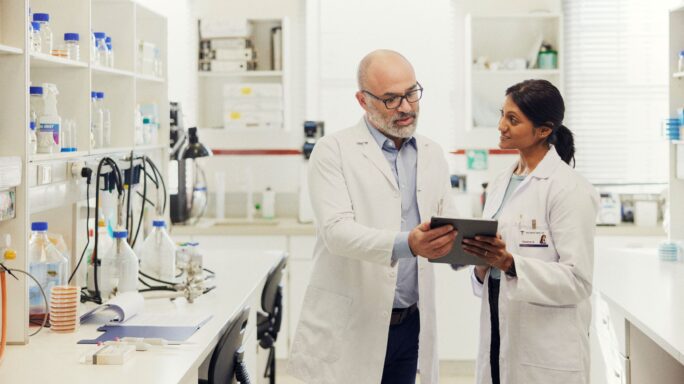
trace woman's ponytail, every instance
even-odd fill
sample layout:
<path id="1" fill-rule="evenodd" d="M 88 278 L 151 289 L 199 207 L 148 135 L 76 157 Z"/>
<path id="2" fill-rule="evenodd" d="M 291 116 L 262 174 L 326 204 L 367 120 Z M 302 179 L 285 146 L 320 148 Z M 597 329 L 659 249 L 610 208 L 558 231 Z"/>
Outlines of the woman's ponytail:
<path id="1" fill-rule="evenodd" d="M 553 144 L 562 160 L 568 164 L 574 166 L 574 158 L 575 150 L 573 134 L 562 122 L 564 118 L 565 107 L 563 99 L 559 91 L 553 84 L 546 80 L 532 79 L 515 84 L 506 90 L 506 95 L 511 97 L 512 101 L 519 107 L 522 112 L 533 124 L 535 128 L 542 127 L 548 127 L 552 129 L 551 135 L 546 139 L 546 143 Z"/>
<path id="2" fill-rule="evenodd" d="M 549 144 L 553 144 L 557 152 L 563 161 L 574 167 L 575 163 L 574 154 L 575 153 L 574 138 L 573 134 L 566 126 L 561 124 L 561 125 L 555 128 L 547 140 Z M 573 164 L 570 164 L 571 160 Z"/>

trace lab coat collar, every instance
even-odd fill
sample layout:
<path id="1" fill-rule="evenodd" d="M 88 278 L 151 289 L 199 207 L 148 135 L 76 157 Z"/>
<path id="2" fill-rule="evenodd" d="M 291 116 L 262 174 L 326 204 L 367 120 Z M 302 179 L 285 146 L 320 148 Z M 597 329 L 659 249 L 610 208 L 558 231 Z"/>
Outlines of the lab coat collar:
<path id="1" fill-rule="evenodd" d="M 376 145 L 376 141 L 368 128 L 364 119 L 362 118 L 359 122 L 356 127 L 357 144 L 359 145 L 364 156 L 371 161 L 376 168 L 378 168 L 395 190 L 399 190 L 396 179 L 393 174 L 389 164 L 383 154 L 380 146 Z"/>
<path id="2" fill-rule="evenodd" d="M 541 179 L 547 179 L 553 174 L 562 161 L 554 146 L 552 145 L 542 160 L 532 172 L 518 186 L 511 196 L 511 198 L 524 189 L 532 178 Z M 498 187 L 487 197 L 496 204 L 488 204 L 483 213 L 483 217 L 492 218 L 502 203 L 505 193 L 506 188 L 511 177 L 515 170 L 518 166 L 518 162 L 514 162 L 510 167 L 497 178 L 495 185 Z"/>
<path id="3" fill-rule="evenodd" d="M 555 148 L 556 147 L 551 144 L 549 150 L 546 154 L 542 160 L 532 172 L 529 177 L 534 177 L 538 179 L 546 179 L 551 176 L 562 161 Z M 513 166 L 517 168 L 517 163 Z"/>

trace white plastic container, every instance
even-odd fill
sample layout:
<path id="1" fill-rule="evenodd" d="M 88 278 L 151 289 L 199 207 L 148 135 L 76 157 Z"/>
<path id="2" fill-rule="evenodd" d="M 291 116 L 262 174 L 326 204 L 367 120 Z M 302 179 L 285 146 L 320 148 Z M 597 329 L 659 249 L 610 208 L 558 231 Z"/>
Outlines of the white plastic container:
<path id="1" fill-rule="evenodd" d="M 45 13 L 33 13 L 33 21 L 40 24 L 41 50 L 44 54 L 51 54 L 53 46 L 53 37 L 51 29 L 49 23 L 49 14 Z"/>
<path id="2" fill-rule="evenodd" d="M 60 140 L 61 134 L 61 118 L 58 113 L 57 108 L 57 95 L 59 93 L 55 84 L 43 83 L 44 97 L 44 112 L 38 119 L 37 137 L 38 141 L 37 146 L 38 153 L 58 153 L 61 149 L 61 144 Z"/>
<path id="3" fill-rule="evenodd" d="M 100 294 L 103 299 L 113 296 L 117 293 L 137 291 L 138 273 L 139 270 L 137 257 L 127 242 L 128 231 L 126 229 L 114 231 L 114 244 L 106 255 L 101 260 L 102 271 L 100 275 L 102 277 L 99 281 Z"/>
<path id="4" fill-rule="evenodd" d="M 67 275 L 69 270 L 68 261 L 51 242 L 47 235 L 48 225 L 46 222 L 35 222 L 31 224 L 32 233 L 29 242 L 29 271 L 38 281 L 45 292 L 48 302 L 50 301 L 50 293 L 53 286 L 66 285 Z M 29 279 L 29 310 L 31 317 L 40 318 L 45 314 L 45 304 L 40 289 L 33 279 Z"/>
<path id="5" fill-rule="evenodd" d="M 100 261 L 105 254 L 111 249 L 114 243 L 109 233 L 105 220 L 101 218 L 98 222 L 97 232 L 98 230 L 98 241 L 97 256 Z M 93 258 L 92 254 L 88 257 L 87 282 L 88 288 L 91 294 L 95 294 L 94 281 L 94 275 Z M 98 269 L 98 285 L 101 280 L 101 269 Z M 93 239 L 93 248 L 94 246 L 94 237 Z"/>
<path id="6" fill-rule="evenodd" d="M 30 154 L 36 154 L 37 152 L 37 137 L 35 129 L 35 123 L 36 122 L 32 121 L 29 124 L 29 129 L 28 134 L 29 144 Z"/>
<path id="7" fill-rule="evenodd" d="M 105 148 L 111 146 L 111 114 L 109 109 L 105 107 L 104 98 L 105 97 L 104 92 L 97 92 L 97 107 L 101 110 L 102 114 L 102 144 Z"/>
<path id="8" fill-rule="evenodd" d="M 262 217 L 265 219 L 273 219 L 275 216 L 275 192 L 268 186 L 264 192 L 263 191 L 262 198 Z"/>
<path id="9" fill-rule="evenodd" d="M 43 114 L 44 107 L 43 98 L 43 86 L 29 86 L 30 100 L 30 122 L 33 122 L 36 128 L 38 127 L 38 117 Z"/>
<path id="10" fill-rule="evenodd" d="M 166 224 L 164 220 L 153 220 L 153 230 L 144 241 L 139 253 L 141 264 L 141 271 L 153 277 L 169 282 L 175 282 L 176 270 L 176 246 L 168 234 L 165 228 Z"/>
<path id="11" fill-rule="evenodd" d="M 98 92 L 92 91 L 91 94 L 91 132 L 93 140 L 92 147 L 95 148 L 102 148 L 104 143 L 104 116 L 102 110 L 99 105 L 98 100 Z"/>

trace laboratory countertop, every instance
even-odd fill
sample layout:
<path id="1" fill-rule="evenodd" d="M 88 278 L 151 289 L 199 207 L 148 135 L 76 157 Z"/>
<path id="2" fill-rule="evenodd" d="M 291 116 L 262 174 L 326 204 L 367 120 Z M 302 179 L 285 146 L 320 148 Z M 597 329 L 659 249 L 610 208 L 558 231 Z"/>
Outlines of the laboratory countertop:
<path id="1" fill-rule="evenodd" d="M 177 313 L 183 315 L 202 313 L 212 314 L 212 318 L 188 339 L 186 344 L 162 347 L 156 345 L 146 352 L 134 352 L 134 356 L 123 365 L 88 365 L 79 363 L 80 357 L 96 346 L 76 344 L 78 340 L 96 338 L 100 333 L 96 329 L 99 325 L 82 325 L 76 333 L 58 334 L 46 329 L 31 339 L 29 344 L 20 346 L 14 345 L 7 347 L 3 363 L 0 367 L 0 383 L 52 383 L 89 384 L 95 382 L 102 384 L 143 383 L 162 384 L 184 382 L 196 375 L 199 366 L 213 350 L 222 331 L 230 319 L 234 317 L 261 288 L 269 271 L 279 261 L 282 254 L 273 252 L 231 252 L 229 257 L 223 251 L 207 249 L 205 253 L 204 265 L 216 272 L 216 289 L 198 298 L 191 305 L 181 298 L 171 302 L 168 298 L 146 299 L 144 313 Z"/>
<path id="2" fill-rule="evenodd" d="M 681 363 L 684 364 L 684 262 L 661 261 L 658 256 L 657 245 L 665 237 L 652 237 L 614 238 L 606 237 L 597 241 L 595 264 L 595 287 L 610 304 L 623 314 L 625 318 Z"/>
<path id="3" fill-rule="evenodd" d="M 190 236 L 197 235 L 220 236 L 310 236 L 315 235 L 315 229 L 312 223 L 303 224 L 298 222 L 296 218 L 256 219 L 250 221 L 243 218 L 231 218 L 221 219 L 208 218 L 200 220 L 196 225 L 173 225 L 170 232 L 171 235 L 185 235 Z"/>

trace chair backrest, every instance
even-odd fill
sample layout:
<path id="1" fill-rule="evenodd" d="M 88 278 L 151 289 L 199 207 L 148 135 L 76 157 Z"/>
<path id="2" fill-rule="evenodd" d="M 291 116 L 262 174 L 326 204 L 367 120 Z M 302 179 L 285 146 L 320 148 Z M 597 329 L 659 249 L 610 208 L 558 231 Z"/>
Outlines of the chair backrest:
<path id="1" fill-rule="evenodd" d="M 279 263 L 270 271 L 262 292 L 261 302 L 262 310 L 270 315 L 273 315 L 277 302 L 276 298 L 281 281 L 282 281 L 283 271 L 287 264 L 287 256 L 283 255 Z"/>
<path id="2" fill-rule="evenodd" d="M 231 320 L 213 352 L 210 362 L 208 380 L 209 384 L 232 384 L 237 382 L 235 379 L 235 353 L 242 345 L 243 337 L 247 323 L 249 314 L 249 307 L 244 307 L 233 320 Z"/>

